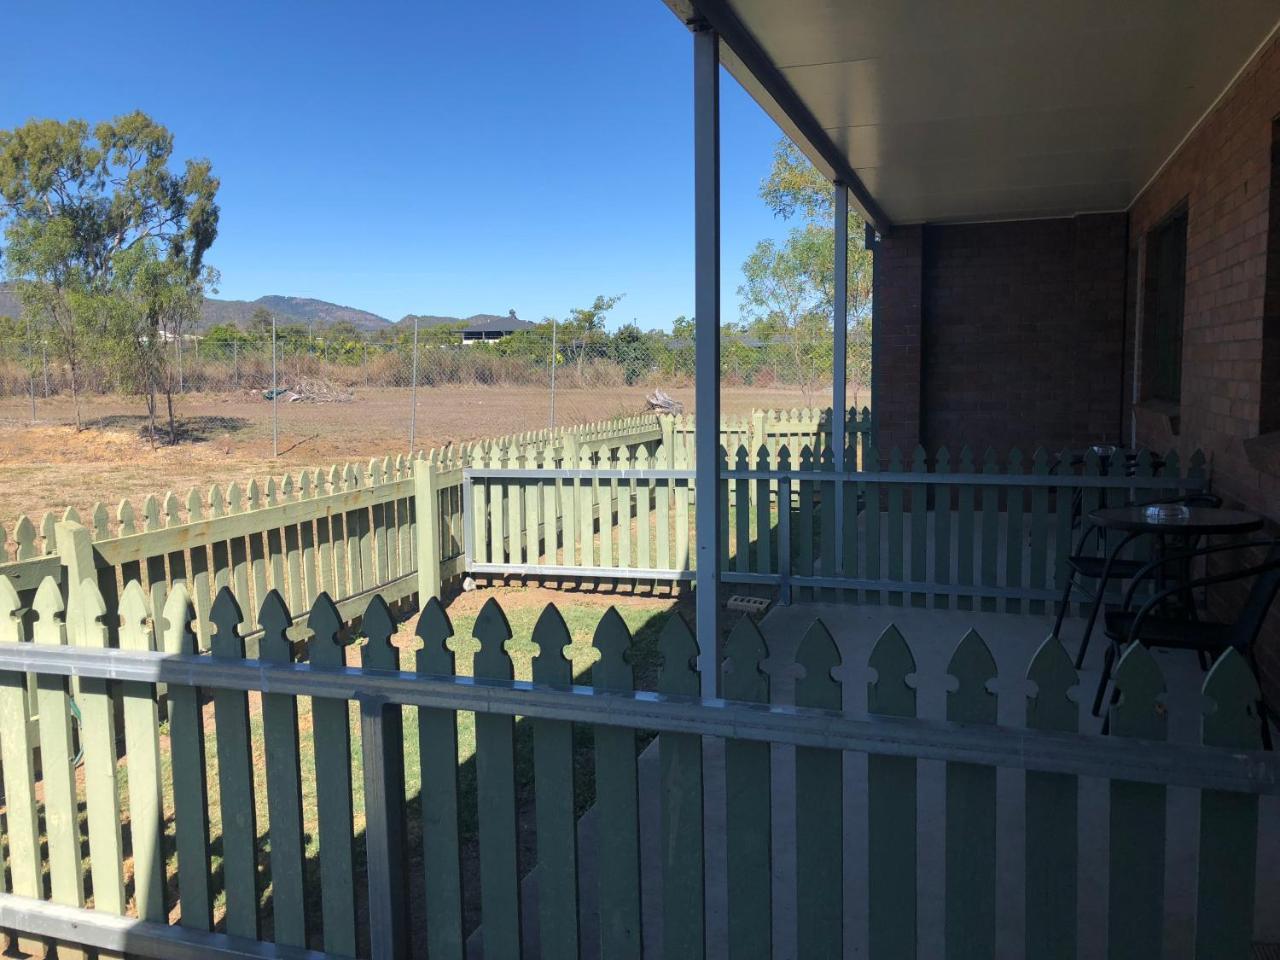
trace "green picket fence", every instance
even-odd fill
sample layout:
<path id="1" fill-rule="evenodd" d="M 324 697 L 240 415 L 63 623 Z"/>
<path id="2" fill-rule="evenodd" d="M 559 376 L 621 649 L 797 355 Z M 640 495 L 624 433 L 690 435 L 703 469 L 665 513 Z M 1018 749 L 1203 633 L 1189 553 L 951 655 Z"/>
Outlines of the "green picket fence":
<path id="1" fill-rule="evenodd" d="M 1159 458 L 1146 449 L 1102 459 L 1092 450 L 1050 453 L 1042 448 L 1029 457 L 1015 448 L 1002 458 L 989 448 L 979 460 L 966 446 L 954 459 L 945 446 L 930 458 L 918 447 L 908 463 L 896 448 L 886 458 L 868 443 L 860 454 L 860 470 L 833 472 L 829 457 L 804 447 L 794 456 L 784 448 L 776 458 L 740 447 L 721 473 L 722 534 L 720 556 L 725 582 L 776 587 L 785 598 L 794 590 L 802 598 L 994 611 L 1044 613 L 1062 594 L 1068 554 L 1094 509 L 1205 490 L 1209 482 L 1202 453 L 1193 453 L 1184 469 L 1176 451 Z M 766 485 L 777 484 L 771 503 Z M 1096 547 L 1104 552 L 1110 547 L 1104 538 Z M 1142 550 L 1143 542 L 1126 549 Z"/>
<path id="2" fill-rule="evenodd" d="M 1016 449 L 1001 459 L 991 449 L 978 461 L 967 447 L 954 459 L 944 447 L 931 459 L 919 448 L 907 465 L 897 449 L 884 459 L 860 431 L 861 446 L 843 473 L 834 471 L 830 450 L 803 445 L 793 452 L 786 443 L 734 447 L 721 463 L 721 582 L 789 597 L 995 611 L 1043 613 L 1059 598 L 1066 573 L 1066 556 L 1092 509 L 1206 489 L 1204 458 L 1197 452 L 1184 468 L 1175 452 L 1158 459 L 1145 450 L 1101 460 L 1094 452 L 1026 455 Z M 489 576 L 642 583 L 692 580 L 694 528 L 693 436 L 672 428 L 653 453 L 582 449 L 576 467 L 478 449 L 463 470 L 463 559 L 456 569 Z"/>
<path id="3" fill-rule="evenodd" d="M 158 614 L 142 584 L 131 580 L 121 595 L 120 650 L 108 650 L 105 598 L 88 580 L 66 611 L 55 579 L 39 586 L 29 627 L 12 584 L 0 576 L 0 737 L 10 889 L 0 889 L 0 925 L 31 949 L 47 945 L 151 957 L 403 957 L 462 958 L 473 935 L 488 957 L 517 957 L 528 950 L 524 878 L 536 871 L 540 956 L 576 957 L 590 934 L 604 956 L 702 957 L 707 936 L 708 851 L 724 850 L 729 956 L 769 957 L 773 940 L 772 746 L 794 749 L 795 941 L 803 958 L 842 957 L 847 936 L 866 941 L 872 959 L 917 956 L 918 848 L 943 844 L 946 955 L 995 956 L 997 907 L 996 850 L 1018 828 L 1026 847 L 1025 956 L 1075 957 L 1082 828 L 1075 795 L 1084 778 L 1102 778 L 1110 792 L 1108 956 L 1150 958 L 1165 924 L 1166 799 L 1171 787 L 1199 791 L 1195 918 L 1197 957 L 1246 957 L 1252 935 L 1259 795 L 1280 793 L 1280 763 L 1260 748 L 1257 685 L 1240 654 L 1226 652 L 1205 679 L 1201 745 L 1164 742 L 1170 716 L 1203 710 L 1196 698 L 1165 703 L 1160 666 L 1137 644 L 1119 662 L 1109 738 L 1077 733 L 1076 673 L 1058 641 L 1045 641 L 1026 669 L 1027 688 L 1002 686 L 986 642 L 971 630 L 950 656 L 946 722 L 917 719 L 917 695 L 945 678 L 917 673 L 911 647 L 894 627 L 884 631 L 865 662 L 847 663 L 820 621 L 797 644 L 794 663 L 776 663 L 753 621 L 740 620 L 724 643 L 723 700 L 699 700 L 698 644 L 677 615 L 662 629 L 651 689 L 637 691 L 635 665 L 646 656 L 614 610 L 599 621 L 589 685 L 572 686 L 565 621 L 549 604 L 533 631 L 532 681 L 514 681 L 513 631 L 492 599 L 475 622 L 475 678 L 455 676 L 453 625 L 434 598 L 417 621 L 412 651 L 390 643 L 397 626 L 387 603 L 376 595 L 362 615 L 359 643 L 325 594 L 305 616 L 315 638 L 305 650 L 287 640 L 293 615 L 275 591 L 251 614 L 224 587 L 211 607 L 212 650 L 197 650 L 197 614 L 184 583 L 174 584 Z M 590 782 L 598 818 L 594 907 L 583 919 L 576 797 Z M 946 763 L 944 836 L 932 840 L 918 819 L 916 793 L 922 760 Z M 656 749 L 660 837 L 641 837 L 640 749 Z M 460 809 L 459 712 L 475 712 L 474 810 Z M 1025 778 L 1025 819 L 996 820 L 997 769 Z M 865 816 L 850 815 L 841 763 L 849 752 L 867 755 Z M 661 875 L 659 942 L 647 941 L 644 862 Z M 866 836 L 866 888 L 845 888 L 847 837 Z M 703 738 L 722 744 L 724 788 L 713 792 L 703 763 Z M 996 725 L 996 690 L 1025 699 L 1024 723 Z M 36 743 L 21 722 L 32 672 L 42 720 Z M 415 722 L 422 756 L 417 781 L 406 780 L 406 728 Z M 781 703 L 771 676 L 798 671 L 793 702 Z M 849 690 L 866 683 L 869 712 L 848 711 Z M 243 635 L 256 622 L 263 631 L 256 658 L 247 653 Z M 476 888 L 464 883 L 463 848 L 480 872 Z M 167 723 L 159 723 L 157 684 L 167 684 Z M 855 899 L 865 905 L 865 930 L 846 913 Z M 478 824 L 474 842 L 459 827 L 465 818 Z M 586 753 L 574 745 L 580 731 L 592 735 Z M 72 696 L 83 720 L 70 722 Z"/>
<path id="4" fill-rule="evenodd" d="M 429 462 L 442 477 L 435 525 L 461 539 L 461 476 L 448 470 L 468 462 L 474 445 L 464 444 L 436 450 L 303 471 L 297 474 L 189 491 L 185 497 L 148 495 L 139 509 L 126 498 L 114 511 L 98 502 L 87 519 L 90 546 L 58 541 L 56 513 L 46 511 L 38 525 L 25 515 L 16 520 L 10 539 L 0 527 L 0 575 L 8 576 L 28 600 L 41 580 L 69 569 L 72 583 L 94 575 L 110 609 L 115 612 L 119 591 L 130 579 L 142 582 L 156 608 L 163 608 L 165 594 L 174 581 L 187 580 L 198 614 L 198 638 L 203 650 L 210 640 L 208 613 L 216 590 L 230 584 L 255 610 L 270 589 L 277 591 L 298 609 L 308 609 L 322 591 L 331 596 L 348 619 L 362 609 L 375 588 L 390 604 L 408 603 L 418 592 L 413 473 L 417 462 Z M 580 448 L 633 449 L 661 438 L 656 416 L 640 416 L 498 438 L 474 447 L 534 449 L 551 464 L 560 465 Z M 69 507 L 60 519 L 80 524 L 79 512 Z M 440 559 L 444 565 L 462 550 L 449 554 L 447 538 Z M 113 647 L 119 642 L 113 625 L 109 635 Z"/>

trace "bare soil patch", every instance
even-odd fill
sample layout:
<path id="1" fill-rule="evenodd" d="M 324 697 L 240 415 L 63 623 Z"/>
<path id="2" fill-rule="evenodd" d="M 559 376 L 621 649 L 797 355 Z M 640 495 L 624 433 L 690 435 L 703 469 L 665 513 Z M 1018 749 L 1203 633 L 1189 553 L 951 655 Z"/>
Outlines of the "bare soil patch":
<path id="1" fill-rule="evenodd" d="M 48 509 L 59 514 L 69 505 L 85 516 L 99 500 L 114 509 L 122 498 L 134 500 L 172 490 L 183 498 L 192 486 L 201 488 L 351 461 L 357 462 L 407 451 L 412 396 L 409 389 L 356 389 L 354 401 L 343 403 L 283 403 L 279 405 L 279 458 L 272 457 L 272 404 L 256 393 L 190 395 L 180 399 L 182 443 L 152 447 L 138 398 L 92 397 L 84 405 L 85 430 L 76 433 L 70 399 L 58 397 L 37 402 L 37 422 L 32 424 L 29 404 L 24 398 L 0 398 L 0 526 L 8 528 L 22 512 L 37 520 Z M 545 428 L 549 422 L 549 394 L 543 387 L 431 387 L 419 389 L 415 447 L 420 449 Z M 643 413 L 645 386 L 561 390 L 557 396 L 557 424 L 581 423 Z M 721 406 L 726 415 L 744 415 L 754 408 L 804 407 L 807 398 L 799 391 L 725 387 Z M 693 391 L 690 386 L 667 391 L 692 411 Z"/>

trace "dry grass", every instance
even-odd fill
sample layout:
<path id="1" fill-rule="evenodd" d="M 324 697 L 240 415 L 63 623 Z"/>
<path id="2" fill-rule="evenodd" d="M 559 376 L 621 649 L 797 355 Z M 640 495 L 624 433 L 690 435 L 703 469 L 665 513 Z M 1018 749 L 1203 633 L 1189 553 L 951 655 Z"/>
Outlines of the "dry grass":
<path id="1" fill-rule="evenodd" d="M 99 500 L 114 508 L 122 498 L 138 499 L 172 490 L 184 498 L 189 488 L 271 475 L 394 454 L 407 449 L 411 392 L 406 389 L 358 389 L 352 403 L 279 405 L 280 458 L 272 458 L 272 405 L 256 394 L 209 394 L 184 397 L 179 405 L 185 440 L 176 446 L 150 447 L 140 401 L 132 398 L 94 398 L 85 404 L 86 430 L 75 432 L 70 401 L 60 398 L 37 403 L 38 423 L 31 425 L 29 405 L 20 398 L 0 398 L 0 525 L 7 526 L 23 512 L 37 521 L 42 512 L 74 506 L 84 517 Z M 419 390 L 416 447 L 423 448 L 545 428 L 548 422 L 548 393 L 541 387 L 439 388 Z M 560 391 L 557 400 L 558 423 L 581 423 L 644 412 L 644 387 Z M 755 407 L 788 408 L 807 404 L 800 391 L 724 388 L 722 406 L 725 415 L 745 414 Z M 668 392 L 692 409 L 692 388 L 675 388 Z"/>

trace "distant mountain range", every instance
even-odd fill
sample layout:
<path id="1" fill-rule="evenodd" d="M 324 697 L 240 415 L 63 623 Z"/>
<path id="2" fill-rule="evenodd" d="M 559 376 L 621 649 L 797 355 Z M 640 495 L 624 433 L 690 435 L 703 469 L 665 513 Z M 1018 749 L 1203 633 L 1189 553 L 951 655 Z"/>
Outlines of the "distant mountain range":
<path id="1" fill-rule="evenodd" d="M 340 323 L 349 323 L 357 329 L 370 332 L 385 329 L 392 321 L 373 313 L 316 299 L 274 295 L 267 295 L 251 301 L 206 298 L 203 309 L 202 328 L 223 324 L 232 324 L 247 329 L 255 310 L 263 308 L 275 315 L 278 323 L 310 325 L 320 328 Z"/>
<path id="2" fill-rule="evenodd" d="M 233 324 L 241 328 L 249 328 L 254 311 L 263 308 L 274 314 L 281 324 L 311 325 L 317 330 L 340 323 L 349 323 L 360 331 L 377 332 L 392 325 L 392 321 L 374 313 L 317 299 L 275 295 L 267 295 L 252 301 L 205 298 L 200 329 L 205 330 L 219 324 Z M 517 329 L 527 325 L 511 316 L 501 317 L 494 315 L 478 314 L 471 318 L 461 318 L 437 316 L 420 316 L 423 326 L 481 321 L 478 325 L 492 330 Z M 0 316 L 19 317 L 23 309 L 8 284 L 0 282 Z M 413 319 L 411 315 L 402 319 Z"/>

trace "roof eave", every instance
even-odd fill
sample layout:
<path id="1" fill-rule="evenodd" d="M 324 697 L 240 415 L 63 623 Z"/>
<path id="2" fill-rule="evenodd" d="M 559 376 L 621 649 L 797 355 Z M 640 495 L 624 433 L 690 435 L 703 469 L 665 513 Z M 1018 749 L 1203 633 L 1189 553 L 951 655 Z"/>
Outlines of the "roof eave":
<path id="1" fill-rule="evenodd" d="M 673 13 L 689 26 L 703 21 L 716 31 L 720 41 L 721 64 L 811 161 L 824 176 L 848 189 L 853 203 L 866 220 L 883 236 L 890 232 L 892 223 L 839 149 L 799 97 L 790 83 L 775 65 L 726 0 L 663 0 Z"/>

